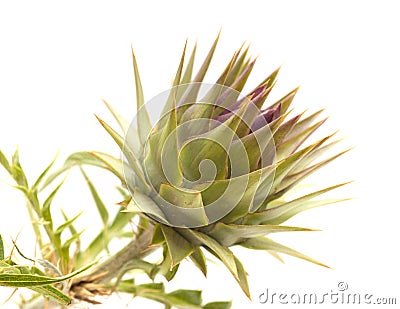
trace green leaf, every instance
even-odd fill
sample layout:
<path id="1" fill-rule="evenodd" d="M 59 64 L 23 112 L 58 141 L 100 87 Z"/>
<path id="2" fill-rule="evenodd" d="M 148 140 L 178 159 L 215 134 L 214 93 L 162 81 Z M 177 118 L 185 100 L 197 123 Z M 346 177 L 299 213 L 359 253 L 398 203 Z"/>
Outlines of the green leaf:
<path id="1" fill-rule="evenodd" d="M 324 166 L 337 158 L 351 150 L 349 149 L 346 150 L 313 165 L 309 167 L 308 167 L 301 171 L 296 173 L 290 174 L 284 178 L 277 189 L 278 192 L 286 192 L 291 188 L 304 179 L 320 168 Z"/>
<path id="2" fill-rule="evenodd" d="M 246 238 L 250 238 L 267 235 L 267 234 L 280 232 L 299 231 L 314 231 L 306 228 L 288 226 L 272 225 L 245 225 L 225 224 L 219 221 L 208 234 L 215 239 L 221 244 L 227 247 L 231 246 L 242 241 Z"/>
<path id="3" fill-rule="evenodd" d="M 95 202 L 97 209 L 105 227 L 107 226 L 109 217 L 109 214 L 106 207 L 104 203 L 100 197 L 96 189 L 91 181 L 83 169 L 81 167 L 81 172 L 85 179 L 89 187 L 92 196 Z"/>
<path id="4" fill-rule="evenodd" d="M 172 267 L 178 264 L 193 252 L 194 248 L 192 244 L 189 242 L 177 232 L 173 229 L 165 225 L 161 225 L 161 229 L 165 238 L 167 244 L 168 252 L 170 256 L 172 263 Z"/>
<path id="5" fill-rule="evenodd" d="M 327 119 L 324 119 L 309 127 L 298 133 L 292 137 L 289 137 L 290 134 L 287 135 L 285 139 L 277 148 L 277 159 L 278 161 L 288 156 L 298 149 L 310 135 L 320 127 L 326 120 Z M 296 124 L 293 128 L 294 129 L 297 127 L 295 126 L 301 123 L 301 122 Z"/>
<path id="6" fill-rule="evenodd" d="M 219 38 L 219 33 L 213 44 L 209 52 L 199 70 L 192 82 L 187 89 L 185 93 L 182 97 L 180 101 L 181 107 L 178 114 L 178 121 L 180 121 L 181 117 L 186 110 L 188 108 L 195 102 L 203 80 L 210 64 L 218 42 Z"/>
<path id="7" fill-rule="evenodd" d="M 303 254 L 283 245 L 273 241 L 271 239 L 263 237 L 258 237 L 249 239 L 241 243 L 240 245 L 247 248 L 257 250 L 266 250 L 271 251 L 269 250 L 275 251 L 296 257 L 310 262 L 321 266 L 329 268 L 328 266 Z"/>
<path id="8" fill-rule="evenodd" d="M 127 133 L 129 126 L 129 122 L 110 105 L 107 101 L 103 99 L 103 103 L 105 104 L 107 108 L 111 113 L 124 133 L 125 134 Z"/>
<path id="9" fill-rule="evenodd" d="M 91 264 L 65 276 L 58 277 L 54 278 L 46 276 L 35 275 L 31 274 L 8 274 L 0 273 L 0 286 L 15 287 L 29 287 L 42 286 L 60 282 L 64 281 L 73 277 L 81 273 L 91 267 L 95 263 L 91 263 Z"/>
<path id="10" fill-rule="evenodd" d="M 62 174 L 66 172 L 72 168 L 76 166 L 85 165 L 89 165 L 102 168 L 110 171 L 114 174 L 124 183 L 123 165 L 122 160 L 111 156 L 105 153 L 99 152 L 91 152 L 84 151 L 71 154 L 66 160 L 61 168 L 49 175 L 42 186 L 40 190 L 42 190 L 46 187 Z"/>
<path id="11" fill-rule="evenodd" d="M 201 293 L 200 291 L 186 292 L 183 290 L 173 292 L 168 294 L 157 292 L 142 292 L 139 296 L 143 297 L 163 303 L 174 308 L 181 309 L 202 309 L 201 304 L 197 304 L 198 297 L 196 293 Z"/>
<path id="12" fill-rule="evenodd" d="M 185 301 L 188 303 L 201 306 L 202 300 L 202 292 L 197 290 L 186 290 L 180 289 L 182 290 L 177 290 L 172 292 L 168 294 L 168 296 Z"/>
<path id="13" fill-rule="evenodd" d="M 179 267 L 180 264 L 176 264 L 175 266 L 172 266 L 172 261 L 170 253 L 169 255 L 167 244 L 165 243 L 163 247 L 163 260 L 161 264 L 156 267 L 151 275 L 151 277 L 155 277 L 156 273 L 163 275 L 166 279 L 168 281 L 172 280 L 175 276 Z"/>
<path id="14" fill-rule="evenodd" d="M 186 44 L 185 44 L 180 63 L 171 89 L 160 120 L 158 125 L 160 125 L 158 134 L 152 134 L 149 139 L 151 149 L 146 158 L 146 166 L 150 166 L 150 170 L 158 170 L 158 173 L 156 172 L 151 173 L 151 179 L 158 178 L 162 181 L 162 177 L 158 176 L 165 174 L 165 176 L 168 180 L 168 182 L 174 185 L 180 185 L 183 178 L 179 163 L 178 140 L 176 129 L 177 127 L 177 101 L 181 91 L 181 87 L 178 87 L 181 77 L 186 49 Z M 158 188 L 161 182 L 155 182 L 155 187 Z M 168 162 L 164 163 L 166 159 Z"/>
<path id="15" fill-rule="evenodd" d="M 271 128 L 268 126 L 263 126 L 263 127 L 250 134 L 247 135 L 239 140 L 234 141 L 230 149 L 229 150 L 230 158 L 235 159 L 241 164 L 235 164 L 232 169 L 233 177 L 247 173 L 250 171 L 255 171 L 259 166 L 261 160 L 266 161 L 265 155 L 268 153 L 270 147 L 274 146 L 271 144 L 272 136 Z M 246 158 L 245 160 L 242 158 Z"/>
<path id="16" fill-rule="evenodd" d="M 78 213 L 76 216 L 62 224 L 56 229 L 55 233 L 54 233 L 56 237 L 60 237 L 61 234 L 65 229 L 70 227 L 75 221 L 83 212 Z"/>
<path id="17" fill-rule="evenodd" d="M 235 278 L 239 284 L 239 285 L 248 298 L 251 300 L 249 287 L 247 279 L 247 275 L 242 264 L 239 259 L 237 259 L 234 255 L 234 258 L 238 274 L 238 276 L 239 277 Z"/>
<path id="18" fill-rule="evenodd" d="M 129 165 L 133 170 L 135 174 L 135 178 L 139 181 L 137 185 L 146 192 L 150 189 L 146 182 L 146 179 L 138 161 L 134 154 L 132 150 L 127 147 L 124 143 L 124 138 L 120 135 L 106 123 L 98 117 L 96 116 L 98 120 L 103 127 L 115 141 L 125 156 L 128 161 Z"/>
<path id="19" fill-rule="evenodd" d="M 18 185 L 23 187 L 28 188 L 28 182 L 24 172 L 22 168 L 19 159 L 19 155 L 18 150 L 17 148 L 12 158 L 12 162 L 11 171 L 12 176 Z"/>
<path id="20" fill-rule="evenodd" d="M 254 60 L 250 62 L 246 62 L 241 68 L 241 70 L 240 74 L 230 86 L 231 88 L 236 90 L 239 94 L 243 89 L 244 85 L 245 85 L 250 74 L 255 64 L 255 60 Z"/>
<path id="21" fill-rule="evenodd" d="M 131 201 L 127 207 L 126 212 L 132 212 L 130 211 L 137 212 L 142 212 L 152 217 L 155 217 L 157 221 L 164 223 L 168 223 L 167 222 L 166 216 L 160 208 L 155 202 L 155 201 L 148 196 L 137 190 L 133 192 Z"/>
<path id="22" fill-rule="evenodd" d="M 202 82 L 204 78 L 210 64 L 217 45 L 220 35 L 220 33 L 218 33 L 217 37 L 216 37 L 210 50 L 199 70 L 196 76 L 193 81 L 194 82 Z"/>
<path id="23" fill-rule="evenodd" d="M 336 140 L 324 146 L 319 147 L 312 150 L 303 157 L 296 165 L 291 172 L 291 174 L 294 174 L 302 171 L 305 169 L 317 159 L 321 157 L 324 153 L 330 149 L 335 145 L 340 142 L 340 140 Z"/>
<path id="24" fill-rule="evenodd" d="M 295 96 L 299 89 L 299 87 L 297 87 L 286 95 L 280 99 L 275 103 L 270 106 L 269 108 L 273 108 L 279 105 L 280 103 L 281 107 L 281 114 L 285 114 L 288 110 Z"/>
<path id="25" fill-rule="evenodd" d="M 162 231 L 161 226 L 160 224 L 156 224 L 154 228 L 154 230 L 151 243 L 153 245 L 157 245 L 161 244 L 165 242 L 165 238 Z"/>
<path id="26" fill-rule="evenodd" d="M 300 118 L 301 118 L 302 114 L 300 114 L 290 119 L 281 125 L 274 134 L 274 142 L 277 148 L 281 145 L 287 136 L 291 131 L 294 127 Z"/>
<path id="27" fill-rule="evenodd" d="M 163 293 L 164 291 L 164 287 L 163 283 L 149 283 L 136 285 L 133 279 L 128 279 L 130 280 L 122 280 L 117 287 L 117 290 L 120 292 L 133 294 L 134 296 L 138 296 L 147 297 L 143 295 L 150 294 L 156 294 Z"/>
<path id="28" fill-rule="evenodd" d="M 205 275 L 203 276 L 207 276 L 207 269 L 206 260 L 201 248 L 197 247 L 196 247 L 192 254 L 191 253 L 190 258 L 196 267 L 200 269 L 200 271 Z"/>
<path id="29" fill-rule="evenodd" d="M 304 131 L 308 130 L 318 118 L 323 111 L 324 110 L 319 110 L 306 118 L 302 120 L 297 123 L 296 124 L 288 135 L 287 138 L 288 139 L 292 139 L 297 136 L 301 135 Z M 326 119 L 327 118 L 323 119 L 326 120 Z"/>
<path id="30" fill-rule="evenodd" d="M 209 223 L 204 207 L 201 194 L 199 191 L 180 188 L 177 188 L 168 184 L 161 184 L 159 195 L 160 195 L 160 200 L 159 204 L 164 211 L 170 224 L 177 226 L 198 226 L 205 225 Z"/>
<path id="31" fill-rule="evenodd" d="M 9 174 L 12 174 L 12 169 L 6 157 L 0 149 L 0 164 L 6 169 Z"/>
<path id="32" fill-rule="evenodd" d="M 44 202 L 41 211 L 41 215 L 42 217 L 46 222 L 51 230 L 53 229 L 53 222 L 51 212 L 51 204 L 56 194 L 63 184 L 63 182 L 61 182 L 50 194 Z"/>
<path id="33" fill-rule="evenodd" d="M 250 225 L 259 224 L 280 224 L 298 213 L 303 211 L 309 209 L 316 207 L 320 205 L 319 203 L 316 204 L 308 202 L 313 198 L 317 196 L 347 184 L 346 182 L 341 184 L 337 185 L 326 188 L 306 195 L 272 208 L 266 209 L 266 210 L 247 215 L 243 223 Z M 340 201 L 342 200 L 332 200 L 331 203 Z"/>
<path id="34" fill-rule="evenodd" d="M 78 233 L 76 229 L 73 225 L 72 223 L 69 227 L 69 232 L 70 230 L 71 235 L 74 235 Z M 60 208 L 64 221 L 69 221 L 69 219 L 65 212 L 61 209 Z"/>
<path id="35" fill-rule="evenodd" d="M 265 85 L 266 89 L 271 88 L 275 85 L 277 78 L 277 76 L 281 68 L 282 67 L 279 67 L 274 71 L 258 85 L 256 88 L 260 87 Z M 260 107 L 261 109 L 261 106 Z"/>
<path id="36" fill-rule="evenodd" d="M 211 252 L 217 256 L 225 265 L 228 269 L 234 276 L 238 280 L 238 272 L 233 254 L 229 249 L 223 246 L 213 238 L 203 233 L 194 230 L 186 229 L 185 228 L 185 232 L 193 237 L 198 241 L 211 250 Z"/>
<path id="37" fill-rule="evenodd" d="M 219 180 L 214 181 L 211 183 L 203 183 L 194 189 L 201 190 L 203 185 L 207 187 L 201 192 L 207 215 L 210 218 L 214 218 L 219 215 L 228 214 L 222 219 L 226 222 L 234 221 L 245 214 L 247 214 L 252 206 L 252 201 L 255 193 L 258 187 L 259 182 L 273 174 L 276 166 L 268 166 L 262 169 L 259 169 L 249 174 L 244 175 L 229 179 Z"/>
<path id="38" fill-rule="evenodd" d="M 274 182 L 271 189 L 271 193 L 275 193 L 277 188 L 285 177 L 298 165 L 302 158 L 303 158 L 308 154 L 316 149 L 317 149 L 333 136 L 333 134 L 321 139 L 314 143 L 302 149 L 297 151 L 279 162 L 280 163 L 277 167 Z"/>
<path id="39" fill-rule="evenodd" d="M 230 86 L 237 80 L 238 76 L 242 73 L 243 69 L 243 63 L 245 62 L 249 47 L 247 47 L 242 53 L 243 46 L 245 45 L 243 45 L 238 49 L 240 50 L 236 51 L 231 60 L 221 75 L 218 79 L 216 83 L 221 84 L 226 86 Z"/>
<path id="40" fill-rule="evenodd" d="M 4 246 L 1 234 L 0 235 L 0 263 L 3 259 L 4 261 Z"/>
<path id="41" fill-rule="evenodd" d="M 65 258 L 69 258 L 68 252 L 69 254 L 69 248 L 71 245 L 73 243 L 78 239 L 84 231 L 82 231 L 73 235 L 63 243 L 62 248 L 63 249 L 65 254 L 64 257 Z"/>
<path id="42" fill-rule="evenodd" d="M 212 302 L 207 304 L 202 308 L 207 309 L 230 309 L 232 305 L 232 302 Z"/>
<path id="43" fill-rule="evenodd" d="M 31 189 L 32 191 L 36 190 L 43 179 L 48 173 L 51 168 L 54 164 L 57 158 L 57 155 L 45 169 L 37 179 Z"/>
<path id="44" fill-rule="evenodd" d="M 134 53 L 133 48 L 131 48 L 132 52 L 132 58 L 134 71 L 135 83 L 136 94 L 137 108 L 137 125 L 139 137 L 142 145 L 146 144 L 147 139 L 152 127 L 148 113 L 144 104 L 144 98 L 142 86 L 138 67 L 136 59 Z"/>
<path id="45" fill-rule="evenodd" d="M 197 44 L 195 44 L 192 52 L 188 62 L 184 73 L 181 80 L 180 84 L 185 84 L 190 82 L 191 81 L 193 69 L 195 56 L 197 47 Z"/>
<path id="46" fill-rule="evenodd" d="M 155 268 L 155 265 L 153 264 L 140 259 L 133 258 L 127 263 L 119 270 L 119 274 L 115 286 L 118 286 L 121 281 L 122 277 L 128 272 L 132 270 L 140 270 L 142 271 L 150 277 L 148 278 L 152 278 L 152 274 Z"/>
<path id="47" fill-rule="evenodd" d="M 221 125 L 218 126 L 206 133 L 191 139 L 187 140 L 185 146 L 181 149 L 180 156 L 180 161 L 183 173 L 188 180 L 193 181 L 202 182 L 214 179 L 225 179 L 228 172 L 228 154 L 227 152 L 235 136 L 235 133 L 241 121 L 241 117 L 245 111 L 247 105 L 243 105 L 238 113 L 233 115 Z M 208 179 L 202 179 L 201 181 L 197 181 L 201 176 L 199 169 L 200 163 L 205 160 L 210 160 L 214 163 L 216 170 L 216 175 L 208 175 L 212 173 L 212 171 L 208 171 L 206 177 Z"/>
<path id="48" fill-rule="evenodd" d="M 43 285 L 45 286 L 35 287 L 29 287 L 29 289 L 30 289 L 42 295 L 42 296 L 49 297 L 53 299 L 59 303 L 64 305 L 68 305 L 71 303 L 71 299 L 69 297 L 53 286 L 49 285 Z"/>

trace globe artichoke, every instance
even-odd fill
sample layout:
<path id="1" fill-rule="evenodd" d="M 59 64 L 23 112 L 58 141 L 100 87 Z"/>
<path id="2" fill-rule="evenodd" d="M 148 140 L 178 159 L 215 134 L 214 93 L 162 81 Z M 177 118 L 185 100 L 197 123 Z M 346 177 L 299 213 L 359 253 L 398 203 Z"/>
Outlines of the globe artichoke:
<path id="1" fill-rule="evenodd" d="M 288 193 L 309 175 L 329 162 L 342 155 L 345 151 L 321 160 L 321 155 L 338 142 L 332 140 L 333 134 L 307 144 L 308 139 L 327 119 L 318 120 L 321 110 L 306 117 L 304 113 L 290 116 L 292 102 L 298 89 L 295 89 L 268 107 L 263 106 L 275 84 L 279 69 L 273 72 L 251 91 L 243 96 L 242 91 L 256 61 L 247 58 L 248 49 L 241 47 L 233 56 L 214 85 L 202 83 L 218 43 L 217 38 L 196 75 L 192 78 L 196 46 L 191 54 L 185 67 L 186 44 L 171 88 L 145 103 L 135 55 L 132 50 L 137 102 L 137 114 L 130 125 L 107 104 L 122 128 L 123 134 L 119 134 L 100 118 L 101 124 L 115 140 L 123 152 L 123 169 L 108 157 L 101 158 L 111 170 L 116 173 L 132 196 L 125 204 L 127 212 L 140 212 L 145 219 L 155 226 L 151 243 L 164 247 L 164 258 L 160 271 L 172 278 L 182 260 L 189 258 L 205 275 L 207 271 L 204 249 L 224 263 L 245 293 L 249 296 L 249 289 L 243 265 L 228 248 L 235 245 L 258 250 L 264 250 L 280 259 L 278 252 L 291 255 L 325 266 L 321 263 L 266 237 L 270 233 L 294 231 L 311 231 L 307 228 L 280 225 L 303 210 L 339 201 L 338 199 L 318 200 L 313 198 L 343 185 L 339 184 L 289 200 L 284 199 Z"/>

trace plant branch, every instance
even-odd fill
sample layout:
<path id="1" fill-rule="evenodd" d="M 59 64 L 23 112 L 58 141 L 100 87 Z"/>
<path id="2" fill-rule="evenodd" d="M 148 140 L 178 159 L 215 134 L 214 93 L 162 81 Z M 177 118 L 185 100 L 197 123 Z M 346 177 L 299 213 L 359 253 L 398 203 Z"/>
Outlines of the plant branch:
<path id="1" fill-rule="evenodd" d="M 123 267 L 127 263 L 134 258 L 142 258 L 148 254 L 152 251 L 150 247 L 153 233 L 154 229 L 154 225 L 148 227 L 133 240 L 117 253 L 109 258 L 98 266 L 92 273 L 83 277 L 75 279 L 73 285 L 80 285 L 80 283 L 84 283 L 88 282 L 93 283 L 108 283 L 119 275 L 120 271 Z"/>

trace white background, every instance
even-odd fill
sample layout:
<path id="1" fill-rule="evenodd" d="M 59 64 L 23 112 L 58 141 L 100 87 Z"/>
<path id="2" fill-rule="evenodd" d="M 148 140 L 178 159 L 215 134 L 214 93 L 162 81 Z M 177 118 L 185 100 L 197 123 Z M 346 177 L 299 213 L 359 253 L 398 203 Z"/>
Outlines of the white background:
<path id="1" fill-rule="evenodd" d="M 258 295 L 267 288 L 276 292 L 318 292 L 335 291 L 338 282 L 345 281 L 352 292 L 372 293 L 378 297 L 396 297 L 399 304 L 398 279 L 399 275 L 398 228 L 399 203 L 398 199 L 399 171 L 398 164 L 399 100 L 398 96 L 400 61 L 398 5 L 393 1 L 174 1 L 93 2 L 69 1 L 64 3 L 35 1 L 10 5 L 0 4 L 0 149 L 9 156 L 19 146 L 22 163 L 30 177 L 37 175 L 59 150 L 59 165 L 69 153 L 80 150 L 103 150 L 118 155 L 118 151 L 94 118 L 94 113 L 110 119 L 100 99 L 105 98 L 129 118 L 134 110 L 134 91 L 129 44 L 134 46 L 141 71 L 145 94 L 147 99 L 168 88 L 177 65 L 186 37 L 191 47 L 198 40 L 198 65 L 221 27 L 222 37 L 206 82 L 214 82 L 234 51 L 244 41 L 251 43 L 251 53 L 259 58 L 249 84 L 254 86 L 279 65 L 283 65 L 276 90 L 271 99 L 280 97 L 300 83 L 302 87 L 295 102 L 296 111 L 325 109 L 330 118 L 321 134 L 340 128 L 339 136 L 346 138 L 342 147 L 355 146 L 353 151 L 328 167 L 311 180 L 319 187 L 355 179 L 355 183 L 335 192 L 337 197 L 355 197 L 352 201 L 310 211 L 293 219 L 288 223 L 324 230 L 319 232 L 284 235 L 274 238 L 330 265 L 333 269 L 326 269 L 285 256 L 286 264 L 281 264 L 263 252 L 236 251 L 246 267 L 253 297 L 253 303 L 246 299 L 228 272 L 221 266 L 211 264 L 207 281 L 190 263 L 184 264 L 172 286 L 178 288 L 203 288 L 206 300 L 234 299 L 234 308 L 259 308 Z M 0 232 L 7 242 L 21 231 L 19 243 L 29 255 L 33 252 L 34 240 L 20 194 L 10 187 L 11 181 L 4 171 L 0 169 Z M 93 206 L 79 177 L 67 183 L 56 204 L 71 215 Z M 110 191 L 112 181 L 107 175 L 94 179 L 111 208 L 116 201 Z M 79 222 L 82 227 L 89 225 L 88 233 L 101 223 L 87 209 Z M 12 291 L 0 287 L 0 305 Z"/>

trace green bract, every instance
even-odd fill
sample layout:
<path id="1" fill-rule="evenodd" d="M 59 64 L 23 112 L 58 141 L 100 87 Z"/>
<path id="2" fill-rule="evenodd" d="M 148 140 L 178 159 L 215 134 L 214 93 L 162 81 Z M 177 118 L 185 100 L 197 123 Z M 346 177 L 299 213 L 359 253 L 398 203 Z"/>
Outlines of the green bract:
<path id="1" fill-rule="evenodd" d="M 136 117 L 130 125 L 107 104 L 122 129 L 121 135 L 100 119 L 102 125 L 117 143 L 123 153 L 123 162 L 119 163 L 105 156 L 93 154 L 98 160 L 119 177 L 132 196 L 125 204 L 127 212 L 138 212 L 155 225 L 153 243 L 164 247 L 164 266 L 160 271 L 172 278 L 182 260 L 189 257 L 203 273 L 207 272 L 203 247 L 223 262 L 238 282 L 245 293 L 250 294 L 243 266 L 230 250 L 229 246 L 238 245 L 252 249 L 266 250 L 275 256 L 281 252 L 324 265 L 266 237 L 270 233 L 289 231 L 309 231 L 310 229 L 280 225 L 299 212 L 340 200 L 314 200 L 317 196 L 343 185 L 336 185 L 287 201 L 284 196 L 307 176 L 344 153 L 344 151 L 320 161 L 321 154 L 337 143 L 332 140 L 333 134 L 308 144 L 307 138 L 324 123 L 325 119 L 318 120 L 321 110 L 306 117 L 301 114 L 292 116 L 290 106 L 298 89 L 292 91 L 268 107 L 263 106 L 275 84 L 278 70 L 272 73 L 251 91 L 245 95 L 241 94 L 255 62 L 247 57 L 247 49 L 236 51 L 215 84 L 204 84 L 203 80 L 217 45 L 218 37 L 197 74 L 192 77 L 195 53 L 195 47 L 185 67 L 186 45 L 171 88 L 145 104 L 137 62 L 132 52 L 136 85 L 137 107 Z"/>

